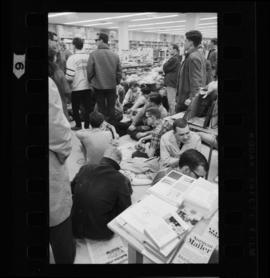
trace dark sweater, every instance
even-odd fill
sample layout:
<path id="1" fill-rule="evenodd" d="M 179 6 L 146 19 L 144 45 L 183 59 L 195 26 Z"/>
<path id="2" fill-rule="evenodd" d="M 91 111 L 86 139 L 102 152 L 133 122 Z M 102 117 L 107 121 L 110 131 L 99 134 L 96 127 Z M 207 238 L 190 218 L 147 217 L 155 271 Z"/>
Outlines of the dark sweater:
<path id="1" fill-rule="evenodd" d="M 110 239 L 114 233 L 108 229 L 107 224 L 124 210 L 131 205 L 131 195 L 132 191 L 130 183 L 128 179 L 118 171 L 120 168 L 118 164 L 109 158 L 102 158 L 102 159 L 99 165 L 86 165 L 82 166 L 79 172 L 72 182 L 73 196 L 73 207 L 72 211 L 73 231 L 75 237 L 79 238 L 102 239 Z"/>

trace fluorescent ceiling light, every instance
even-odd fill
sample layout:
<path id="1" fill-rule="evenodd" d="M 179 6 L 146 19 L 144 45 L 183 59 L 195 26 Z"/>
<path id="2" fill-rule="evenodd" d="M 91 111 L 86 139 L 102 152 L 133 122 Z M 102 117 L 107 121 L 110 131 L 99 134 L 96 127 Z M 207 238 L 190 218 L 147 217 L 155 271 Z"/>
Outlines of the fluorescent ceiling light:
<path id="1" fill-rule="evenodd" d="M 98 23 L 86 25 L 82 25 L 85 26 L 92 26 L 105 25 L 111 24 L 114 22 L 108 22 L 106 23 Z"/>
<path id="2" fill-rule="evenodd" d="M 66 24 L 75 24 L 79 23 L 92 22 L 101 21 L 114 19 L 125 18 L 131 17 L 145 15 L 152 14 L 154 13 L 139 13 L 135 14 L 125 15 L 112 17 L 102 18 L 94 19 L 90 20 L 78 21 L 63 23 Z"/>
<path id="3" fill-rule="evenodd" d="M 214 22 L 210 23 L 200 23 L 198 24 L 199 26 L 210 25 L 216 26 L 218 24 L 216 23 L 212 23 Z"/>
<path id="4" fill-rule="evenodd" d="M 134 21 L 141 21 L 152 20 L 164 18 L 170 18 L 180 16 L 178 15 L 169 15 L 167 16 L 159 16 L 146 18 L 134 19 L 130 20 L 133 22 Z"/>
<path id="5" fill-rule="evenodd" d="M 156 28 L 160 29 L 164 29 L 162 28 L 168 29 L 168 27 L 173 28 L 173 27 L 182 28 L 180 27 L 185 28 L 185 25 L 174 25 L 172 26 L 160 26 L 150 27 L 136 28 L 128 29 L 131 30 L 145 30 L 158 29 Z"/>
<path id="6" fill-rule="evenodd" d="M 111 26 L 107 28 L 115 29 L 119 29 L 119 27 L 117 26 Z"/>
<path id="7" fill-rule="evenodd" d="M 48 15 L 49 18 L 62 16 L 71 14 L 75 14 L 71 12 L 66 12 L 68 13 L 52 13 Z"/>
<path id="8" fill-rule="evenodd" d="M 201 21 L 206 20 L 218 19 L 216 18 L 218 17 L 210 17 L 208 18 L 200 18 Z"/>
<path id="9" fill-rule="evenodd" d="M 150 23 L 144 24 L 132 25 L 128 25 L 128 27 L 138 27 L 142 26 L 157 25 L 167 24 L 174 23 L 185 22 L 185 20 L 181 20 L 179 21 L 172 21 L 164 22 Z"/>

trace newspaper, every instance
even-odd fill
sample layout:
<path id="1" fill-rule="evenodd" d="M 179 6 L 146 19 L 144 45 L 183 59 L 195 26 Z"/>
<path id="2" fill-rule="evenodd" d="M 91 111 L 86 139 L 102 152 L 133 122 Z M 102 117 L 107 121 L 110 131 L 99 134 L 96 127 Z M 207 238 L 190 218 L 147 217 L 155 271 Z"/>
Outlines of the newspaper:
<path id="1" fill-rule="evenodd" d="M 159 181 L 159 182 L 149 189 L 149 191 L 157 196 L 175 206 L 180 206 L 182 203 L 184 199 L 185 194 L 190 190 L 195 180 L 195 179 L 192 178 L 184 175 L 178 172 L 173 170 L 169 174 Z"/>
<path id="2" fill-rule="evenodd" d="M 214 250 L 215 249 L 213 245 L 205 240 L 205 238 L 194 233 L 190 233 L 192 234 L 188 235 L 183 245 L 177 253 L 175 257 L 172 262 L 173 263 L 208 263 L 209 260 Z"/>
<path id="3" fill-rule="evenodd" d="M 115 264 L 122 263 L 128 259 L 127 248 L 123 241 L 119 236 L 115 235 L 111 240 L 103 241 L 86 240 L 88 249 L 89 255 L 93 264 Z"/>
<path id="4" fill-rule="evenodd" d="M 199 178 L 199 179 L 195 181 L 193 186 L 185 196 L 184 204 L 190 207 L 195 209 L 202 214 L 204 218 L 209 218 L 218 207 L 218 187 L 217 185 L 206 180 L 202 178 Z"/>
<path id="5" fill-rule="evenodd" d="M 215 247 L 217 247 L 219 243 L 219 235 L 218 218 L 218 211 L 217 211 L 212 218 L 210 222 L 205 230 L 203 234 L 203 237 Z"/>
<path id="6" fill-rule="evenodd" d="M 200 214 L 195 210 L 191 208 L 187 207 L 183 205 L 178 209 L 177 214 L 189 227 L 189 230 L 195 226 L 202 218 L 202 215 Z"/>

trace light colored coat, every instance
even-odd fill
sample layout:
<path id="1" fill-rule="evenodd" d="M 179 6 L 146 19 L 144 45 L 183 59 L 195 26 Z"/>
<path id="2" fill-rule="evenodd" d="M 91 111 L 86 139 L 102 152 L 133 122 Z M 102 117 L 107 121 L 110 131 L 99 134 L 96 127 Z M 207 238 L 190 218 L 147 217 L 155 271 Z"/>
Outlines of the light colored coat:
<path id="1" fill-rule="evenodd" d="M 189 149 L 195 149 L 199 151 L 201 151 L 201 139 L 199 135 L 194 132 L 190 131 L 190 140 L 182 146 L 181 150 L 180 150 L 175 137 L 174 132 L 173 130 L 166 132 L 161 138 L 160 145 L 160 150 L 161 166 L 163 167 L 177 163 L 179 160 L 180 155 L 184 152 Z"/>
<path id="2" fill-rule="evenodd" d="M 58 225 L 67 219 L 70 215 L 72 204 L 71 188 L 70 186 L 69 175 L 66 163 L 66 158 L 70 155 L 72 147 L 71 142 L 71 132 L 70 125 L 63 112 L 61 100 L 57 87 L 53 80 L 49 77 L 49 208 L 50 212 L 49 225 L 50 227 Z"/>

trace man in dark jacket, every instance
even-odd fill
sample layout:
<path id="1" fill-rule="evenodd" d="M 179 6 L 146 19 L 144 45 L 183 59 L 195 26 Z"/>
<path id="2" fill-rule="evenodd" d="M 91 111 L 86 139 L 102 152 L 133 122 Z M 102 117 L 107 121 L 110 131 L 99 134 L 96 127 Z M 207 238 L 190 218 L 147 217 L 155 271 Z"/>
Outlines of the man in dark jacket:
<path id="1" fill-rule="evenodd" d="M 128 179 L 118 171 L 120 169 L 119 165 L 121 161 L 121 152 L 115 147 L 111 146 L 106 150 L 102 159 L 99 165 L 83 165 L 78 173 L 72 182 L 73 200 L 72 218 L 73 222 L 73 232 L 75 237 L 80 238 L 86 238 L 100 240 L 109 239 L 113 236 L 113 232 L 107 228 L 107 224 L 124 210 L 131 205 L 131 195 L 132 191 L 130 183 Z"/>
<path id="2" fill-rule="evenodd" d="M 204 87 L 206 84 L 206 60 L 202 53 L 198 49 L 198 47 L 201 43 L 202 39 L 202 35 L 199 31 L 193 30 L 195 31 L 190 31 L 185 34 L 186 36 L 185 44 L 186 56 L 184 61 L 182 64 L 178 74 L 177 85 L 177 94 L 176 98 L 177 102 L 176 111 L 178 113 L 184 111 L 186 111 L 195 96 L 199 91 L 200 87 Z"/>
<path id="3" fill-rule="evenodd" d="M 163 70 L 165 74 L 165 78 L 164 82 L 166 87 L 168 100 L 170 109 L 170 115 L 176 114 L 175 113 L 175 105 L 176 91 L 177 75 L 179 67 L 181 63 L 181 58 L 179 55 L 179 49 L 177 45 L 176 44 L 172 44 L 169 49 L 170 51 L 171 56 L 169 60 L 163 65 Z"/>
<path id="4" fill-rule="evenodd" d="M 111 51 L 108 44 L 108 35 L 104 33 L 97 33 L 98 36 L 96 40 L 97 46 L 97 50 L 93 51 L 89 56 L 87 68 L 88 79 L 91 84 L 95 90 L 95 94 L 99 112 L 104 114 L 106 121 L 114 125 L 114 119 L 116 96 L 116 86 L 120 83 L 122 75 L 120 61 L 119 56 Z"/>
<path id="5" fill-rule="evenodd" d="M 207 59 L 209 61 L 210 61 L 212 73 L 212 77 L 215 77 L 216 73 L 217 63 L 217 39 L 211 39 L 210 48 L 211 48 L 208 54 Z"/>

